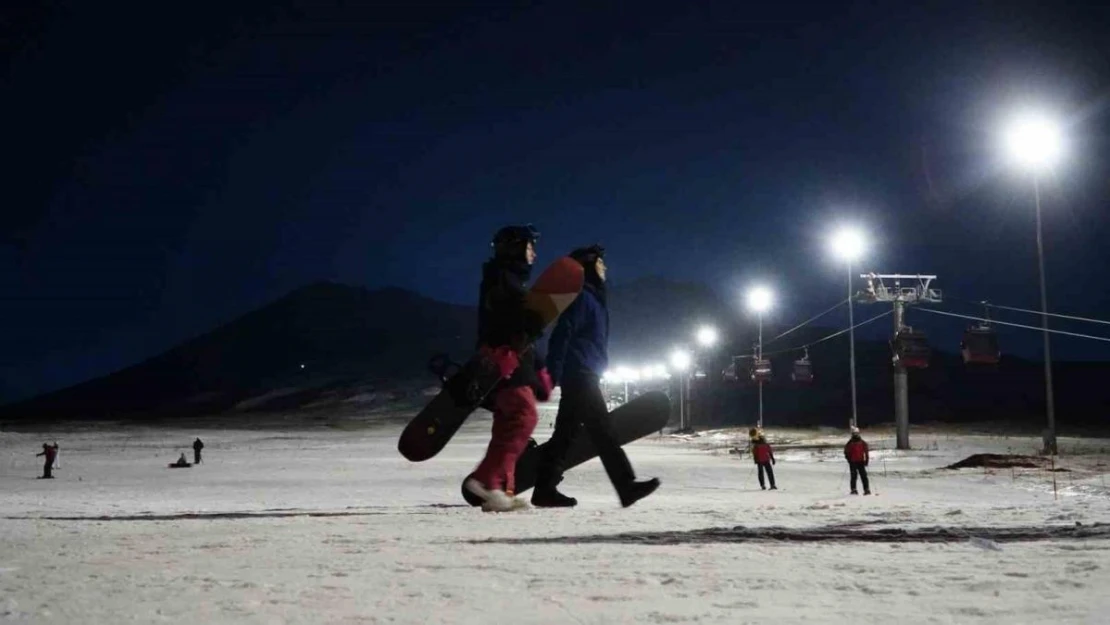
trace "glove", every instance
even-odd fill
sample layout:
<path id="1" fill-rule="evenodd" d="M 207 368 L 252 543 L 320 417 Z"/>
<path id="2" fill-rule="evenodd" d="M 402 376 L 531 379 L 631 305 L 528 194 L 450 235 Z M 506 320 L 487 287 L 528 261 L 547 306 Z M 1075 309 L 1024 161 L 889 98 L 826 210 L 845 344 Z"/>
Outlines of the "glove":
<path id="1" fill-rule="evenodd" d="M 534 389 L 537 400 L 541 402 L 549 401 L 553 385 L 552 379 L 546 368 L 540 368 L 536 373 L 538 383 Z"/>
<path id="2" fill-rule="evenodd" d="M 507 346 L 503 346 L 493 349 L 485 345 L 481 347 L 480 352 L 483 356 L 491 361 L 498 367 L 500 374 L 503 379 L 509 378 L 519 365 L 519 355 Z"/>

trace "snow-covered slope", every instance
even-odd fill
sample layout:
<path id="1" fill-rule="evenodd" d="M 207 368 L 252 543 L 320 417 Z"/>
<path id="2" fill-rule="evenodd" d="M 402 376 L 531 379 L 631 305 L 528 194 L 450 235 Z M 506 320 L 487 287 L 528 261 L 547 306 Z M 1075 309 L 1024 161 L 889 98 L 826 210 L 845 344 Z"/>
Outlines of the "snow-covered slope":
<path id="1" fill-rule="evenodd" d="M 459 483 L 484 451 L 489 423 L 486 415 L 475 418 L 441 456 L 422 464 L 408 464 L 394 451 L 399 426 L 365 431 L 206 431 L 205 463 L 190 469 L 166 469 L 199 432 L 137 429 L 0 435 L 0 622 L 104 623 L 181 621 L 215 623 L 776 623 L 1103 623 L 1110 612 L 1110 529 L 1110 503 L 1102 484 L 1103 441 L 1061 444 L 1085 455 L 1063 458 L 1062 465 L 1083 470 L 1058 474 L 1059 499 L 1053 498 L 1051 474 L 1042 470 L 934 470 L 976 451 L 1031 452 L 1036 440 L 942 435 L 914 437 L 921 450 L 904 454 L 876 449 L 871 466 L 876 497 L 849 497 L 843 458 L 814 444 L 842 444 L 840 436 L 790 433 L 807 447 L 777 449 L 779 492 L 761 492 L 747 457 L 727 454 L 728 435 L 691 440 L 656 436 L 627 447 L 638 473 L 664 481 L 658 493 L 631 508 L 621 509 L 596 460 L 568 473 L 563 490 L 579 498 L 579 508 L 492 515 L 461 505 Z M 66 461 L 54 480 L 37 480 L 41 459 L 33 457 L 44 440 L 59 442 Z M 546 438 L 551 423 L 543 422 L 536 435 Z M 890 443 L 876 434 L 873 448 Z"/>

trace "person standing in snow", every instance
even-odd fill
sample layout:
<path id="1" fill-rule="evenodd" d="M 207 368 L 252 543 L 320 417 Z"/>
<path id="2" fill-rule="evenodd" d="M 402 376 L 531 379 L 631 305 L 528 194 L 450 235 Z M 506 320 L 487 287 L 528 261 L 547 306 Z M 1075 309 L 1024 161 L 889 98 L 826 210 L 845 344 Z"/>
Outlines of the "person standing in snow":
<path id="1" fill-rule="evenodd" d="M 53 464 L 56 457 L 57 449 L 49 444 L 47 443 L 43 443 L 43 451 L 35 456 L 45 456 L 44 461 L 44 466 L 42 479 L 53 479 L 52 470 Z"/>
<path id="2" fill-rule="evenodd" d="M 758 478 L 761 489 L 766 490 L 764 475 L 765 471 L 771 490 L 777 490 L 775 482 L 774 472 L 772 466 L 776 461 L 773 454 L 773 450 L 771 446 L 767 441 L 762 431 L 757 431 L 756 437 L 752 439 L 752 456 L 754 461 L 758 468 Z"/>
<path id="3" fill-rule="evenodd" d="M 498 364 L 505 378 L 494 390 L 485 404 L 494 413 L 491 439 L 484 458 L 463 486 L 483 501 L 482 510 L 499 512 L 528 507 L 524 500 L 514 497 L 516 462 L 525 449 L 538 422 L 537 400 L 546 402 L 552 389 L 550 376 L 535 357 L 533 343 L 542 333 L 544 324 L 539 314 L 525 308 L 527 285 L 536 256 L 535 246 L 539 233 L 530 225 L 504 227 L 496 233 L 491 243 L 493 257 L 484 264 L 479 300 L 478 327 L 479 351 Z"/>
<path id="4" fill-rule="evenodd" d="M 192 446 L 194 453 L 194 464 L 201 464 L 201 451 L 204 446 L 203 442 L 197 437 Z"/>
<path id="5" fill-rule="evenodd" d="M 58 443 L 55 441 L 53 445 L 55 455 L 53 469 L 60 469 L 60 449 Z"/>
<path id="6" fill-rule="evenodd" d="M 850 468 L 850 494 L 857 495 L 857 475 L 862 483 L 864 490 L 864 495 L 871 495 L 866 467 L 869 463 L 869 446 L 861 437 L 859 427 L 851 426 L 851 437 L 844 449 L 844 454 Z"/>
<path id="7" fill-rule="evenodd" d="M 573 507 L 578 501 L 559 492 L 556 487 L 562 479 L 566 457 L 577 432 L 583 428 L 594 446 L 624 508 L 652 493 L 659 485 L 659 479 L 636 481 L 633 469 L 613 430 L 606 403 L 600 385 L 600 377 L 607 367 L 609 318 L 606 295 L 604 250 L 599 244 L 574 250 L 569 256 L 582 264 L 585 270 L 585 282 L 582 292 L 558 319 L 548 344 L 547 368 L 551 373 L 553 383 L 561 386 L 562 390 L 554 431 L 537 468 L 537 481 L 530 502 L 537 507 Z"/>

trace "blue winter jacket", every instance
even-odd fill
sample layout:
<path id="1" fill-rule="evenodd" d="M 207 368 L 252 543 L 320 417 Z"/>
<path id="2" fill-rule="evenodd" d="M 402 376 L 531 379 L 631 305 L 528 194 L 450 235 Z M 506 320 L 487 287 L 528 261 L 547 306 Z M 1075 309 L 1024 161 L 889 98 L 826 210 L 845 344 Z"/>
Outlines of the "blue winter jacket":
<path id="1" fill-rule="evenodd" d="M 607 349 L 609 326 L 609 312 L 604 302 L 588 282 L 579 296 L 560 316 L 549 339 L 546 365 L 554 383 L 558 385 L 564 379 L 585 373 L 601 377 L 609 365 Z"/>

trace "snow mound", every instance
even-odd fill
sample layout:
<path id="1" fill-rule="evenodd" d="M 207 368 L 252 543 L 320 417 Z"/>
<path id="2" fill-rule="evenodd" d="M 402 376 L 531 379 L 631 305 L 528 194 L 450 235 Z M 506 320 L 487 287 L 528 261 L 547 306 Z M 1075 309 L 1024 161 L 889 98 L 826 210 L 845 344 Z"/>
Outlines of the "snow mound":
<path id="1" fill-rule="evenodd" d="M 1049 464 L 1049 459 L 1043 457 L 1035 456 L 1004 454 L 979 453 L 971 455 L 964 459 L 945 467 L 946 469 L 955 470 L 966 468 L 1043 468 Z"/>

